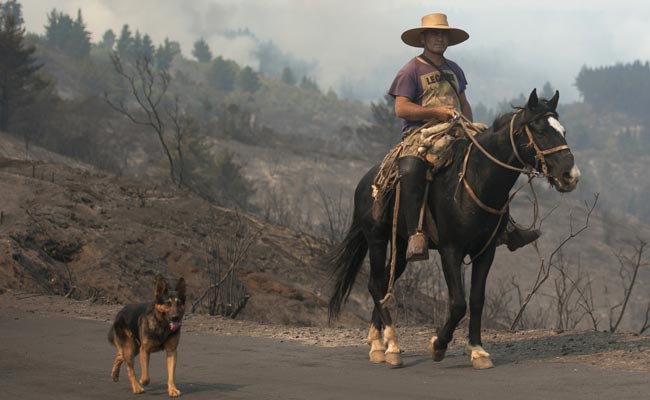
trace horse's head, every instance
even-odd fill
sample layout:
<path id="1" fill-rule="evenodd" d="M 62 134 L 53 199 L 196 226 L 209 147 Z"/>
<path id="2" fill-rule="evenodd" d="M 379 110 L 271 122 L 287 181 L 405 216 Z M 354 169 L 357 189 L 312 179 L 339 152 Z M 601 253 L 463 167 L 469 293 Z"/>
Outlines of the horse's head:
<path id="1" fill-rule="evenodd" d="M 535 89 L 531 93 L 526 105 L 520 111 L 521 116 L 517 116 L 517 122 L 520 122 L 518 138 L 513 138 L 517 143 L 518 150 L 522 161 L 545 175 L 552 186 L 561 192 L 569 192 L 575 189 L 581 175 L 579 170 L 575 164 L 573 155 L 566 141 L 566 131 L 560 122 L 556 110 L 559 98 L 558 90 L 550 100 L 539 99 Z"/>

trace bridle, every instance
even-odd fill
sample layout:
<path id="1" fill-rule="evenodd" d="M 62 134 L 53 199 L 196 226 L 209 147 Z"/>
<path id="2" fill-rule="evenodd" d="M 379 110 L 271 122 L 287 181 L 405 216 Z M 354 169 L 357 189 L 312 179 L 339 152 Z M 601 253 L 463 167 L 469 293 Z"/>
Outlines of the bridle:
<path id="1" fill-rule="evenodd" d="M 529 123 L 544 117 L 557 116 L 554 112 L 549 112 L 539 115 L 529 121 L 523 123 L 521 127 L 515 129 L 516 118 L 524 111 L 520 109 L 511 117 L 509 135 L 512 148 L 515 158 L 522 164 L 522 168 L 513 166 L 499 160 L 489 153 L 478 141 L 471 132 L 467 125 L 473 123 L 461 114 L 454 116 L 471 142 L 466 152 L 463 163 L 463 168 L 459 175 L 459 183 L 463 183 L 464 188 L 475 203 L 486 212 L 499 216 L 499 220 L 491 236 L 481 250 L 472 258 L 468 264 L 485 251 L 494 238 L 504 216 L 507 212 L 509 205 L 515 196 L 525 185 L 529 185 L 534 196 L 534 213 L 533 224 L 527 229 L 531 229 L 538 217 L 538 201 L 531 181 L 540 175 L 549 177 L 546 156 L 561 151 L 571 149 L 566 144 L 542 150 L 537 143 L 529 127 Z M 493 208 L 483 203 L 475 193 L 467 181 L 466 176 L 467 167 L 472 146 L 476 146 L 488 159 L 502 167 L 528 176 L 527 182 L 512 193 L 500 209 Z M 529 138 L 528 146 L 532 146 L 535 151 L 535 165 L 527 164 L 520 155 L 515 142 L 515 138 L 523 130 Z M 536 166 L 541 165 L 541 174 Z M 458 191 L 458 185 L 454 198 Z"/>
<path id="2" fill-rule="evenodd" d="M 458 121 L 466 135 L 471 141 L 465 154 L 462 171 L 459 174 L 459 184 L 461 181 L 471 197 L 480 208 L 492 214 L 501 215 L 505 213 L 510 202 L 519 189 L 512 194 L 501 209 L 495 209 L 484 204 L 476 195 L 467 181 L 466 176 L 467 167 L 472 148 L 472 146 L 476 146 L 487 158 L 498 165 L 510 170 L 527 175 L 529 184 L 536 177 L 540 176 L 540 173 L 536 167 L 537 165 L 541 165 L 541 176 L 548 177 L 548 166 L 546 160 L 546 156 L 564 150 L 570 149 L 568 145 L 562 145 L 543 150 L 538 145 L 529 127 L 529 123 L 543 117 L 556 116 L 556 114 L 551 112 L 544 113 L 525 123 L 519 128 L 515 130 L 515 123 L 516 119 L 524 110 L 519 110 L 512 117 L 510 123 L 509 137 L 514 156 L 520 162 L 523 167 L 521 168 L 510 165 L 497 159 L 486 150 L 470 132 L 467 125 L 472 123 L 465 117 L 459 114 L 455 117 Z M 532 146 L 535 151 L 535 166 L 524 161 L 517 148 L 515 141 L 515 136 L 523 130 L 529 138 L 528 146 Z"/>
<path id="3" fill-rule="evenodd" d="M 541 165 L 542 175 L 548 177 L 548 167 L 545 158 L 545 156 L 564 150 L 568 150 L 569 146 L 565 144 L 548 149 L 542 150 L 536 142 L 528 124 L 529 123 L 524 123 L 523 128 L 529 139 L 529 146 L 533 147 L 535 151 L 535 158 L 536 162 L 535 165 L 539 164 Z M 527 164 L 523 160 L 520 155 L 515 144 L 514 137 L 515 135 L 521 128 L 515 132 L 514 125 L 516 117 L 523 111 L 520 110 L 513 115 L 510 124 L 510 139 L 514 155 L 524 167 L 529 166 L 531 171 L 537 170 L 536 168 Z M 533 119 L 536 120 L 545 117 L 557 117 L 557 114 L 552 112 L 547 112 Z"/>

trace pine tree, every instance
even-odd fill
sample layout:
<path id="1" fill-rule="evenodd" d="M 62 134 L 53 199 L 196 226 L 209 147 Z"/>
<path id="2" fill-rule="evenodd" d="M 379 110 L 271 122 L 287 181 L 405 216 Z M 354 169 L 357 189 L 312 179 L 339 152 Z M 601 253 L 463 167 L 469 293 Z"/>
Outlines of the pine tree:
<path id="1" fill-rule="evenodd" d="M 99 46 L 108 50 L 113 50 L 117 38 L 114 32 L 110 29 L 103 34 L 102 40 Z"/>
<path id="2" fill-rule="evenodd" d="M 133 41 L 132 34 L 127 23 L 122 28 L 121 33 L 116 46 L 116 51 L 119 56 L 124 59 L 129 57 L 129 52 Z"/>
<path id="3" fill-rule="evenodd" d="M 0 14 L 6 16 L 12 16 L 14 21 L 15 25 L 19 27 L 24 24 L 24 20 L 22 16 L 22 5 L 15 0 L 10 0 L 3 4 L 0 2 Z"/>
<path id="4" fill-rule="evenodd" d="M 139 50 L 138 55 L 145 58 L 150 61 L 153 61 L 155 52 L 155 47 L 149 35 L 145 34 L 142 38 L 142 42 Z"/>
<path id="5" fill-rule="evenodd" d="M 260 84 L 258 76 L 256 72 L 250 67 L 246 65 L 239 73 L 237 77 L 237 87 L 241 90 L 247 92 L 254 93 L 260 88 Z"/>
<path id="6" fill-rule="evenodd" d="M 7 131 L 11 125 L 11 119 L 17 110 L 24 108 L 33 102 L 36 95 L 46 87 L 47 83 L 38 75 L 41 65 L 37 64 L 34 56 L 35 46 L 25 47 L 24 41 L 25 29 L 20 27 L 14 20 L 15 13 L 4 14 L 7 9 L 0 3 L 0 130 Z"/>
<path id="7" fill-rule="evenodd" d="M 290 67 L 285 67 L 282 72 L 281 80 L 286 83 L 290 85 L 294 85 L 298 82 L 293 72 Z"/>
<path id="8" fill-rule="evenodd" d="M 180 54 L 180 45 L 176 42 L 171 41 L 167 38 L 165 38 L 164 43 L 159 46 L 156 51 L 155 56 L 155 64 L 158 69 L 162 71 L 165 71 L 169 69 L 174 58 L 178 54 Z"/>
<path id="9" fill-rule="evenodd" d="M 48 23 L 45 28 L 46 30 L 46 39 L 49 46 L 59 49 L 69 56 L 78 59 L 82 59 L 89 56 L 91 47 L 90 38 L 90 34 L 86 29 L 80 9 L 78 11 L 76 20 L 74 20 L 68 15 L 58 12 L 54 8 L 48 16 Z"/>
<path id="10" fill-rule="evenodd" d="M 81 9 L 78 9 L 77 15 L 77 19 L 75 20 L 71 34 L 72 45 L 70 51 L 72 56 L 78 59 L 82 59 L 88 57 L 91 49 L 90 32 L 86 30 L 86 26 L 82 16 Z"/>
<path id="11" fill-rule="evenodd" d="M 301 81 L 300 86 L 302 89 L 313 91 L 320 93 L 320 89 L 314 79 L 304 76 L 303 77 Z"/>
<path id="12" fill-rule="evenodd" d="M 212 53 L 208 45 L 202 37 L 194 43 L 194 47 L 192 53 L 192 54 L 199 62 L 204 63 L 210 62 L 212 59 Z"/>
<path id="13" fill-rule="evenodd" d="M 548 100 L 552 98 L 555 93 L 555 91 L 550 83 L 550 82 L 547 81 L 544 85 L 540 93 L 540 97 Z"/>
<path id="14" fill-rule="evenodd" d="M 208 78 L 216 89 L 226 92 L 230 92 L 234 89 L 236 80 L 239 70 L 238 64 L 231 60 L 225 60 L 220 56 L 214 59 Z"/>

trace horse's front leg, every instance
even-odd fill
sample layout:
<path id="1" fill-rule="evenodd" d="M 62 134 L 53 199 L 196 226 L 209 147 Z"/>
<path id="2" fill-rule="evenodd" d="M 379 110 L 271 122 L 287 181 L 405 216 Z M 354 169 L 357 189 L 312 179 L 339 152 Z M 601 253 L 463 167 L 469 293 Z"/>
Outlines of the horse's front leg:
<path id="1" fill-rule="evenodd" d="M 475 369 L 488 369 L 494 366 L 490 358 L 490 354 L 485 351 L 482 346 L 481 335 L 481 329 L 482 315 L 485 299 L 486 282 L 488 274 L 494 258 L 495 251 L 495 247 L 491 246 L 482 254 L 475 259 L 472 266 L 472 273 L 470 295 L 470 311 L 469 334 L 469 340 L 466 348 L 466 352 L 470 357 L 472 365 Z"/>
<path id="2" fill-rule="evenodd" d="M 453 337 L 453 333 L 466 312 L 467 306 L 462 281 L 462 274 L 461 265 L 463 256 L 461 250 L 454 248 L 440 248 L 440 254 L 442 267 L 449 294 L 449 314 L 446 322 L 443 327 L 439 329 L 438 336 L 433 336 L 430 341 L 429 347 L 434 361 L 440 361 L 444 359 L 447 348 Z"/>

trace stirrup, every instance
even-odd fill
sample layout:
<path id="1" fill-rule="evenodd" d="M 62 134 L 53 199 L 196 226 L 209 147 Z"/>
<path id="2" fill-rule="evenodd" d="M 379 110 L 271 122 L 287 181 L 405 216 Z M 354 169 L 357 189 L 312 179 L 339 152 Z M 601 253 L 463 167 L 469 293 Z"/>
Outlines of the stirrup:
<path id="1" fill-rule="evenodd" d="M 418 231 L 409 237 L 408 242 L 406 254 L 406 261 L 423 261 L 429 259 L 428 239 L 426 235 L 422 231 Z"/>

